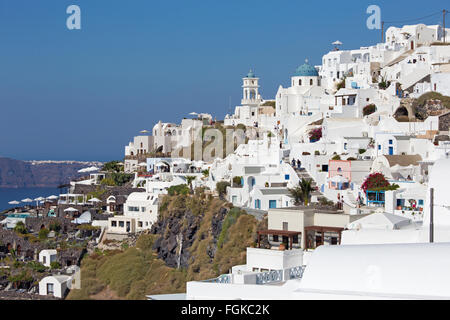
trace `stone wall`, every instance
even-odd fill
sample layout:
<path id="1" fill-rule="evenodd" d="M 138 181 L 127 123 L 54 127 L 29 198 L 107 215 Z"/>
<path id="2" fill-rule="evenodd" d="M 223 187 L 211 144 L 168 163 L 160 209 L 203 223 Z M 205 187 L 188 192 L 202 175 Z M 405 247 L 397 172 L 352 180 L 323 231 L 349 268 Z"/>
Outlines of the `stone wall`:
<path id="1" fill-rule="evenodd" d="M 75 224 L 71 223 L 71 220 L 69 219 L 64 218 L 60 217 L 27 217 L 25 223 L 26 227 L 31 231 L 29 232 L 39 232 L 39 230 L 43 227 L 44 227 L 49 230 L 50 224 L 55 223 L 59 223 L 62 232 L 67 232 L 75 230 L 76 226 Z"/>

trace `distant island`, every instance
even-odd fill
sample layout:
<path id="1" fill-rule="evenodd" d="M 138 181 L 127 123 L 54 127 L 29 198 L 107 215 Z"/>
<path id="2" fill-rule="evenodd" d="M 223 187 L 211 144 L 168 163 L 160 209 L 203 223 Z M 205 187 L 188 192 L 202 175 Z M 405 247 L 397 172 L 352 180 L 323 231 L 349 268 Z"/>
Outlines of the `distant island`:
<path id="1" fill-rule="evenodd" d="M 0 157 L 0 188 L 21 188 L 44 187 L 56 187 L 63 184 L 69 183 L 70 180 L 75 179 L 82 176 L 83 174 L 78 173 L 78 170 L 91 166 L 101 166 L 102 162 L 92 161 L 55 161 L 51 160 L 41 161 L 26 161 L 13 159 L 4 157 Z"/>

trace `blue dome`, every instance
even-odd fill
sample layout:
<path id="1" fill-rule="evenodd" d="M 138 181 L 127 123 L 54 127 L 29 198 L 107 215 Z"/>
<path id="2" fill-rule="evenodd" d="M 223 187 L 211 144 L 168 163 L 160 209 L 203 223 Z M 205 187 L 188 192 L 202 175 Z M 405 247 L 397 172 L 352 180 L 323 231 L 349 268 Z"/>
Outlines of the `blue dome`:
<path id="1" fill-rule="evenodd" d="M 297 68 L 295 73 L 294 76 L 304 76 L 308 77 L 319 76 L 317 71 L 316 68 L 315 68 L 308 63 L 308 60 L 305 60 L 305 64 L 302 65 Z"/>
<path id="2" fill-rule="evenodd" d="M 247 75 L 247 78 L 255 78 L 255 75 L 251 69 Z"/>

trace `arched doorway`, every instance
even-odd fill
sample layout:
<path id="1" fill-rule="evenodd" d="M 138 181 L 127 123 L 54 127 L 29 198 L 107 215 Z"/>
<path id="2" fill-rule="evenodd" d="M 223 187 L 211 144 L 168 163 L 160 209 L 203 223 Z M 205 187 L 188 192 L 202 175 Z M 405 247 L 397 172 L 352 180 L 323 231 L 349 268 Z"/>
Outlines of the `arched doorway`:
<path id="1" fill-rule="evenodd" d="M 256 181 L 254 177 L 253 176 L 249 176 L 247 179 L 247 184 L 250 192 L 252 190 L 254 185 L 255 185 Z"/>

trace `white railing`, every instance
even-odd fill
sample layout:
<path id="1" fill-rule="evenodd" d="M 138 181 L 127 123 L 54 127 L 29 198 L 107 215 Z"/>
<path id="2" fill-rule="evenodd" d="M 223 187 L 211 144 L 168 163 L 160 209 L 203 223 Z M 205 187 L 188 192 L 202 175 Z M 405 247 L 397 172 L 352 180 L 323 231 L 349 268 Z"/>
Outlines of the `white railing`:
<path id="1" fill-rule="evenodd" d="M 211 279 L 205 280 L 201 281 L 203 282 L 214 283 L 225 283 L 227 284 L 232 283 L 231 275 L 230 274 L 226 274 L 224 275 L 220 275 L 219 277 Z"/>
<path id="2" fill-rule="evenodd" d="M 256 284 L 264 284 L 283 281 L 283 271 L 281 270 L 274 270 L 266 272 L 260 273 L 256 275 Z"/>
<path id="3" fill-rule="evenodd" d="M 294 267 L 290 269 L 289 270 L 289 279 L 297 279 L 302 278 L 304 270 L 305 269 L 301 266 L 296 266 L 298 267 Z"/>

